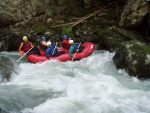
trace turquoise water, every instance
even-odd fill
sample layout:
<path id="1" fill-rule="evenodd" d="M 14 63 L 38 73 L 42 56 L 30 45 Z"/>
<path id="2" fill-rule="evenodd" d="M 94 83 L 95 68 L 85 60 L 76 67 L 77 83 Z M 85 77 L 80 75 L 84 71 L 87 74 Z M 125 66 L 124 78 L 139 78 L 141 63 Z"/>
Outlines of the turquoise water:
<path id="1" fill-rule="evenodd" d="M 115 65 L 112 60 L 115 53 L 110 53 L 107 51 L 95 51 L 92 55 L 79 61 L 72 62 L 72 61 L 63 62 L 55 61 L 48 61 L 41 63 L 33 64 L 26 62 L 25 58 L 21 59 L 20 63 L 15 67 L 19 73 L 12 73 L 11 77 L 10 82 L 2 82 L 0 85 L 0 107 L 2 110 L 2 112 L 9 113 L 150 113 L 150 80 L 140 80 L 135 77 L 130 77 L 124 70 L 120 70 L 116 69 Z M 21 57 L 17 52 L 4 52 L 0 54 L 9 58 L 14 62 Z"/>

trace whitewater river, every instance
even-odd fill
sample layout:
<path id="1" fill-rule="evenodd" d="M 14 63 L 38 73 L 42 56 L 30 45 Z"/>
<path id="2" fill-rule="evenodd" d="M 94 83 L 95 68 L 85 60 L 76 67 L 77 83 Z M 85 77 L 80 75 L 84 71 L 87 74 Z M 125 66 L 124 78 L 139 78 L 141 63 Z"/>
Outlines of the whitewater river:
<path id="1" fill-rule="evenodd" d="M 25 61 L 25 58 L 21 59 L 21 62 L 14 68 L 19 73 L 12 73 L 10 82 L 0 82 L 0 103 L 1 113 L 150 113 L 150 80 L 140 80 L 135 77 L 130 77 L 124 70 L 120 70 L 116 69 L 115 65 L 112 59 L 115 53 L 111 53 L 107 51 L 94 51 L 92 55 L 79 61 L 72 62 L 72 61 L 63 62 L 55 61 L 47 61 L 42 63 L 34 64 L 29 63 Z M 0 54 L 11 58 L 11 60 L 15 61 L 21 56 L 16 52 L 4 52 Z"/>

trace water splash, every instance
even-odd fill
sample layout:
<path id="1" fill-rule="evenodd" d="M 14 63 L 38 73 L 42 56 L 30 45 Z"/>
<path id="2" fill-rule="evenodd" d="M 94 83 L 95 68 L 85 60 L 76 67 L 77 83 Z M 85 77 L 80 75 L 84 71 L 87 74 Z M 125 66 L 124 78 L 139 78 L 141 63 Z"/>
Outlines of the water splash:
<path id="1" fill-rule="evenodd" d="M 135 77 L 131 77 L 123 70 L 117 70 L 112 60 L 114 53 L 110 53 L 107 51 L 95 51 L 92 55 L 79 61 L 72 62 L 70 61 L 66 62 L 52 61 L 47 61 L 42 63 L 34 64 L 26 63 L 28 62 L 20 63 L 19 66 L 20 70 L 18 71 L 18 75 L 14 75 L 10 82 L 6 84 L 2 84 L 0 87 L 0 107 L 9 112 L 20 113 L 130 113 L 150 113 L 150 102 L 148 101 L 150 98 L 150 89 L 149 91 L 150 84 L 150 80 L 145 80 L 141 81 Z"/>

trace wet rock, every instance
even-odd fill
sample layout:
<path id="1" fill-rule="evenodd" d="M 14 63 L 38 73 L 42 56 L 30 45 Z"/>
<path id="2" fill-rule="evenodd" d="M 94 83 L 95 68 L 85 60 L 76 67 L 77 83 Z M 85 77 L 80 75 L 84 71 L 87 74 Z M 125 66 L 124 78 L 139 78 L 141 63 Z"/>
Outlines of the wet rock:
<path id="1" fill-rule="evenodd" d="M 148 6 L 147 1 L 143 0 L 128 0 L 127 4 L 126 4 L 122 13 L 120 22 L 119 23 L 120 26 L 128 28 L 134 28 L 138 26 L 140 24 L 141 24 L 148 12 Z"/>
<path id="2" fill-rule="evenodd" d="M 117 68 L 120 69 L 125 69 L 130 75 L 139 77 L 140 78 L 150 78 L 150 48 L 149 46 L 141 42 L 136 40 L 131 40 L 133 41 L 129 41 L 124 44 L 124 46 L 117 51 L 113 59 L 114 63 L 115 63 Z"/>
<path id="3" fill-rule="evenodd" d="M 148 5 L 148 13 L 147 20 L 148 26 L 150 29 L 150 0 L 146 0 Z"/>
<path id="4" fill-rule="evenodd" d="M 110 27 L 105 27 L 98 30 L 98 32 L 99 39 L 100 39 L 98 47 L 99 50 L 103 49 L 106 50 L 112 51 L 117 49 L 121 47 L 123 42 L 127 40 L 124 36 L 116 32 Z"/>
<path id="5" fill-rule="evenodd" d="M 40 1 L 38 0 L 33 0 L 35 1 L 30 0 L 26 1 L 20 0 L 16 0 L 12 2 L 8 2 L 8 0 L 2 0 L 0 6 L 0 23 L 1 21 L 0 27 L 3 26 L 9 26 L 10 24 L 14 24 L 18 22 L 23 21 L 23 20 L 31 18 L 37 15 L 39 15 L 46 12 L 46 8 L 48 8 L 47 5 L 49 2 L 49 0 Z"/>
<path id="6" fill-rule="evenodd" d="M 12 72 L 15 72 L 13 61 L 12 63 L 9 58 L 2 56 L 0 56 L 0 75 L 2 79 L 2 81 L 5 80 L 9 81 L 11 77 Z"/>

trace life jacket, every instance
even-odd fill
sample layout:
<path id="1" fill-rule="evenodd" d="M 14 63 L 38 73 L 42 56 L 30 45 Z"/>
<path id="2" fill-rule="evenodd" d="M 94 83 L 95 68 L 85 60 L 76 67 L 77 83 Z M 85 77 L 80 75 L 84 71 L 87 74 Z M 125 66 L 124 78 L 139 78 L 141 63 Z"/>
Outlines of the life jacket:
<path id="1" fill-rule="evenodd" d="M 40 41 L 39 45 L 40 49 L 45 50 L 46 50 L 47 47 L 43 45 L 42 44 L 43 41 Z"/>
<path id="2" fill-rule="evenodd" d="M 75 44 L 71 45 L 75 48 L 74 49 L 73 51 L 76 51 L 78 49 L 78 45 Z"/>
<path id="3" fill-rule="evenodd" d="M 70 48 L 69 41 L 68 39 L 64 39 L 61 44 L 63 48 L 65 48 L 67 50 Z"/>
<path id="4" fill-rule="evenodd" d="M 23 44 L 21 48 L 22 51 L 27 52 L 31 47 L 31 43 L 29 42 L 23 42 Z"/>

